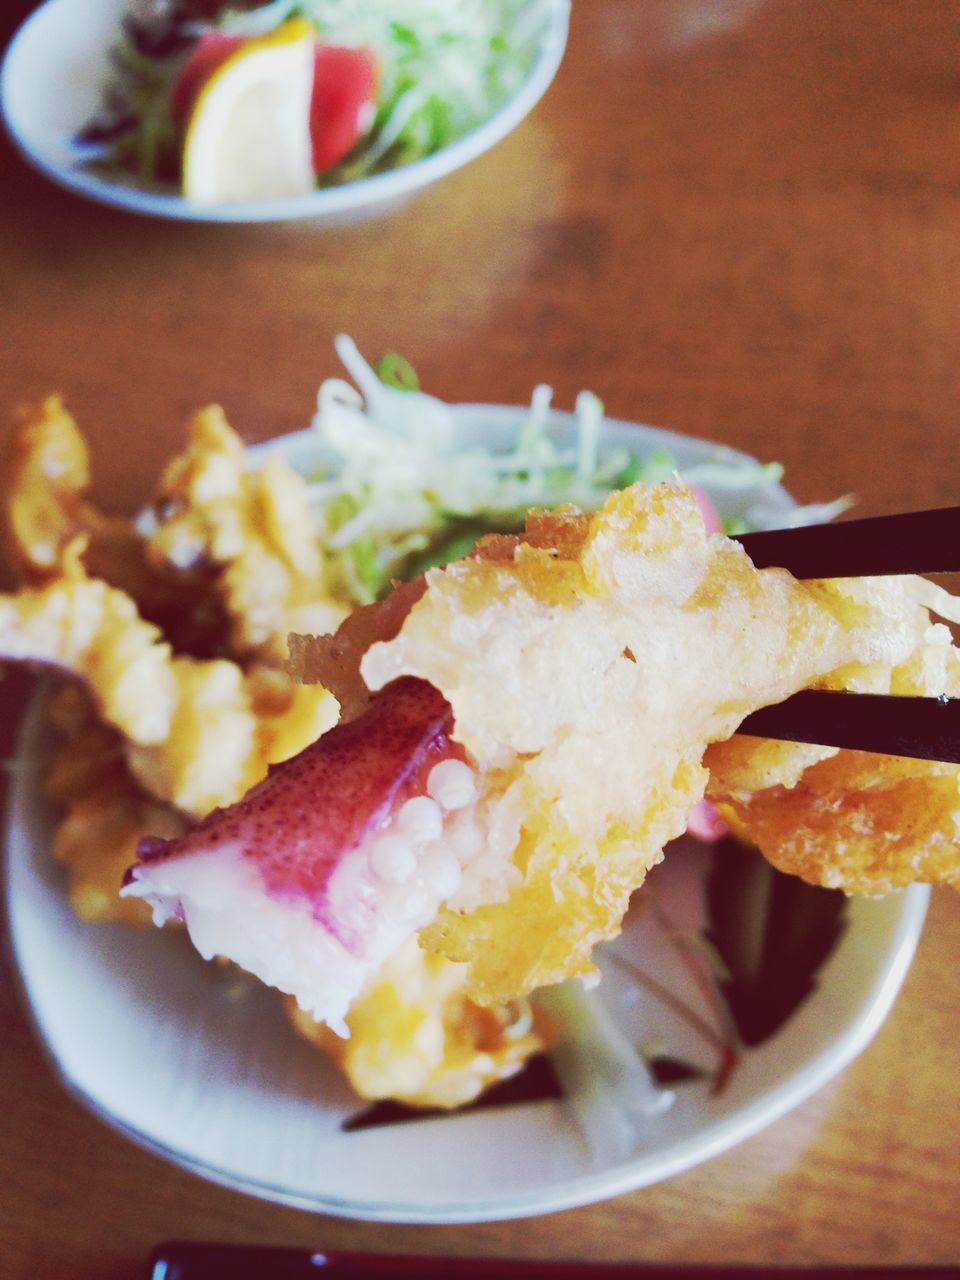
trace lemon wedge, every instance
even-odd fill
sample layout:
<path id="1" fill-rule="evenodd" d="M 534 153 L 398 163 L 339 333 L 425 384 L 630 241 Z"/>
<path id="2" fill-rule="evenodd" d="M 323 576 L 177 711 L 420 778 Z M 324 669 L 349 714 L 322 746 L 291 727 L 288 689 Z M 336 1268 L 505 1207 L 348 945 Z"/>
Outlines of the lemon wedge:
<path id="1" fill-rule="evenodd" d="M 182 188 L 185 199 L 205 205 L 284 197 L 305 193 L 314 187 L 310 118 L 314 68 L 315 30 L 307 20 L 294 17 L 268 35 L 246 41 L 213 71 L 198 95 L 187 124 L 182 164 Z"/>

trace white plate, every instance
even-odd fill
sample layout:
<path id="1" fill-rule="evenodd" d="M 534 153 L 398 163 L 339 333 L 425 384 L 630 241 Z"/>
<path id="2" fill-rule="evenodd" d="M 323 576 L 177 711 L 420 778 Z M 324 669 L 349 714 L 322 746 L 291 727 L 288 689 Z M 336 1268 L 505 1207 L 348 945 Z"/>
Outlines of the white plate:
<path id="1" fill-rule="evenodd" d="M 336 1071 L 289 1028 L 274 992 L 201 961 L 180 934 L 81 924 L 67 907 L 61 870 L 49 857 L 52 817 L 40 785 L 45 729 L 39 702 L 25 725 L 8 811 L 7 904 L 13 951 L 36 1029 L 63 1081 L 90 1109 L 131 1138 L 204 1177 L 270 1200 L 348 1217 L 422 1223 L 483 1221 L 538 1214 L 613 1196 L 661 1180 L 717 1154 L 775 1120 L 833 1077 L 863 1049 L 884 1019 L 908 969 L 923 923 L 929 891 L 919 886 L 883 900 L 851 900 L 847 927 L 821 970 L 813 991 L 772 1038 L 745 1053 L 726 1090 L 713 1097 L 706 1083 L 683 1084 L 671 1109 L 636 1126 L 630 1144 L 587 1142 L 568 1103 L 558 1100 L 531 1102 L 345 1132 L 340 1123 L 363 1109 Z M 640 912 L 603 959 L 604 980 L 595 996 L 633 1045 L 654 1040 L 674 1056 L 711 1066 L 711 1051 L 672 1008 L 629 979 L 616 957 L 642 955 L 645 970 L 708 1018 L 712 1016 L 675 949 Z M 702 915 L 703 853 L 666 860 L 655 872 L 658 902 L 679 927 L 696 927 Z M 670 449 L 681 468 L 717 455 L 713 444 L 613 422 L 605 427 L 607 443 Z M 455 411 L 466 433 L 506 444 L 526 410 L 464 405 Z M 728 515 L 759 505 L 785 513 L 791 501 L 779 486 L 767 483 L 720 502 Z M 317 458 L 311 435 L 302 432 L 282 442 L 289 458 L 307 467 Z M 560 434 L 571 431 L 570 415 L 552 415 Z"/>
<path id="2" fill-rule="evenodd" d="M 568 33 L 569 0 L 553 0 L 537 59 L 520 91 L 486 122 L 433 155 L 394 170 L 302 196 L 206 208 L 189 203 L 167 189 L 99 175 L 81 166 L 82 153 L 74 142 L 75 133 L 96 115 L 109 66 L 108 55 L 128 0 L 48 0 L 22 26 L 7 51 L 0 75 L 0 107 L 9 133 L 27 160 L 53 181 L 81 195 L 142 214 L 193 221 L 258 222 L 305 218 L 343 222 L 387 209 L 481 155 L 510 133 L 537 103 L 551 83 L 562 61 Z"/>

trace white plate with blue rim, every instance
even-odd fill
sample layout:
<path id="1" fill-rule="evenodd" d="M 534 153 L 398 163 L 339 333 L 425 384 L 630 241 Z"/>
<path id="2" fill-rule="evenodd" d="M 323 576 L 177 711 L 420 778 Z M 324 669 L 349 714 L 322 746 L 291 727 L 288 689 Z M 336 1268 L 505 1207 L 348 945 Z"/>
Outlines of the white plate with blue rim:
<path id="1" fill-rule="evenodd" d="M 785 925 L 803 919 L 801 954 L 772 951 L 740 994 L 721 986 L 705 957 L 753 919 L 743 909 L 754 876 L 780 876 L 754 855 L 695 843 L 657 867 L 636 899 L 621 937 L 599 953 L 603 981 L 589 996 L 573 995 L 574 1034 L 568 1046 L 471 1108 L 452 1113 L 424 1114 L 362 1103 L 331 1064 L 292 1030 L 276 994 L 237 972 L 203 963 L 180 933 L 82 923 L 68 907 L 63 873 L 50 854 L 55 817 L 42 786 L 49 734 L 40 697 L 24 725 L 7 811 L 6 900 L 12 948 L 27 1009 L 51 1063 L 69 1092 L 122 1134 L 198 1176 L 271 1201 L 344 1217 L 410 1223 L 462 1223 L 514 1218 L 568 1208 L 648 1186 L 707 1160 L 771 1124 L 840 1073 L 870 1041 L 895 1001 L 922 930 L 929 890 L 918 886 L 884 899 L 852 899 L 781 876 L 777 882 L 778 926 L 767 931 L 773 939 L 797 935 Z M 681 473 L 718 458 L 744 460 L 708 442 L 610 420 L 603 427 L 602 446 L 671 454 Z M 714 494 L 724 516 L 788 515 L 792 502 L 778 483 L 757 473 L 750 484 Z M 504 448 L 512 441 L 528 409 L 462 405 L 453 411 L 464 432 Z M 275 443 L 306 473 L 317 465 L 316 437 L 306 431 Z M 560 438 L 576 431 L 572 416 L 552 411 L 550 421 Z"/>
<path id="2" fill-rule="evenodd" d="M 85 125 L 97 116 L 110 71 L 110 52 L 129 0 L 47 0 L 23 24 L 9 46 L 0 73 L 0 109 L 9 134 L 27 161 L 55 183 L 81 196 L 130 211 L 165 218 L 193 221 L 244 223 L 304 219 L 338 224 L 364 218 L 391 208 L 490 150 L 522 122 L 548 89 L 561 65 L 568 37 L 569 0 L 541 0 L 543 15 L 529 72 L 517 92 L 482 123 L 434 153 L 401 166 L 298 196 L 206 207 L 186 201 L 172 186 L 138 181 L 134 176 L 105 172 L 90 166 L 90 147 L 77 140 Z"/>

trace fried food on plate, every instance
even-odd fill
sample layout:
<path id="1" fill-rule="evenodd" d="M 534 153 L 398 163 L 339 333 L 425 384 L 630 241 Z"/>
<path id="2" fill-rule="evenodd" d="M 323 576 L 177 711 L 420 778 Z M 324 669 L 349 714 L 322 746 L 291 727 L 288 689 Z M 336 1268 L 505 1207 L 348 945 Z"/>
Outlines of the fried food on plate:
<path id="1" fill-rule="evenodd" d="M 242 444 L 217 410 L 203 411 L 194 421 L 190 447 L 167 468 L 157 505 L 170 515 L 147 540 L 131 521 L 103 515 L 86 500 L 91 475 L 86 443 L 58 396 L 21 412 L 5 463 L 7 541 L 27 586 L 0 599 L 0 659 L 47 665 L 82 680 L 106 724 L 122 736 L 125 766 L 148 795 L 195 818 L 239 798 L 275 762 L 299 750 L 331 724 L 336 712 L 335 701 L 321 689 L 296 686 L 278 670 L 267 671 L 257 655 L 276 664 L 286 651 L 285 629 L 294 621 L 339 619 L 343 607 L 330 605 L 321 583 L 318 542 L 311 530 L 302 480 L 277 458 L 255 476 L 247 472 Z M 194 657 L 180 646 L 196 639 L 207 648 L 206 626 L 219 624 L 221 657 Z M 234 656 L 222 637 L 226 627 L 223 606 L 240 610 L 235 623 L 242 649 Z M 192 530 L 191 555 L 166 555 L 174 545 L 182 547 Z"/>
<path id="2" fill-rule="evenodd" d="M 178 834 L 213 807 L 236 800 L 277 762 L 299 751 L 333 723 L 337 703 L 323 688 L 298 685 L 274 666 L 232 660 L 224 636 L 228 626 L 212 573 L 188 573 L 157 558 L 133 521 L 102 514 L 87 500 L 91 469 L 86 442 L 59 396 L 21 411 L 4 462 L 4 529 L 7 547 L 25 585 L 19 592 L 0 597 L 0 659 L 50 667 L 81 682 L 60 692 L 52 705 L 64 739 L 53 756 L 50 793 L 64 813 L 54 836 L 54 855 L 69 867 L 71 903 L 82 918 L 146 923 L 148 912 L 118 896 L 122 878 L 144 833 Z M 306 499 L 298 478 L 273 464 L 264 481 L 247 485 L 245 537 L 255 506 L 274 545 L 306 574 L 319 552 L 307 552 L 301 518 Z M 181 519 L 190 520 L 190 502 L 210 503 L 212 461 L 193 489 L 176 491 Z M 216 437 L 233 460 L 243 455 L 239 441 L 224 424 Z M 184 475 L 196 453 L 188 450 L 169 474 Z M 191 655 L 212 648 L 221 651 L 217 659 Z M 242 588 L 244 570 L 233 565 Z"/>
<path id="3" fill-rule="evenodd" d="M 49 717 L 61 735 L 52 756 L 46 783 L 47 794 L 62 813 L 53 838 L 53 856 L 66 867 L 69 878 L 68 896 L 71 907 L 82 920 L 99 923 L 117 921 L 144 927 L 150 921 L 142 903 L 119 897 L 118 887 L 145 831 L 165 832 L 169 838 L 183 833 L 190 824 L 184 815 L 154 798 L 136 782 L 127 765 L 123 735 L 103 723 L 85 691 L 77 683 L 62 686 L 49 700 Z"/>
<path id="4" fill-rule="evenodd" d="M 182 916 L 202 955 L 228 955 L 342 1033 L 350 1003 L 389 954 L 414 932 L 423 947 L 469 967 L 469 995 L 482 1004 L 506 1001 L 573 975 L 592 976 L 592 947 L 617 933 L 630 896 L 706 792 L 704 750 L 730 738 L 748 712 L 812 684 L 854 686 L 868 669 L 908 665 L 929 622 L 914 579 L 903 579 L 878 596 L 796 581 L 785 570 L 756 570 L 738 543 L 707 534 L 693 495 L 672 486 L 637 487 L 612 495 L 595 516 L 569 510 L 532 514 L 523 536 L 491 536 L 468 558 L 427 574 L 425 590 L 411 589 L 409 612 L 386 605 L 384 637 L 375 643 L 377 608 L 315 648 L 302 641 L 294 655 L 322 678 L 325 664 L 345 706 L 352 672 L 367 688 L 352 699 L 356 712 L 224 814 L 214 815 L 180 840 L 148 842 L 124 892 L 151 900 L 158 920 Z"/>
<path id="5" fill-rule="evenodd" d="M 347 610 L 330 592 L 302 478 L 277 454 L 270 455 L 261 469 L 252 468 L 242 442 L 217 405 L 201 410 L 190 420 L 188 446 L 166 466 L 152 501 L 150 528 L 145 534 L 129 519 L 105 514 L 87 500 L 91 467 L 86 442 L 59 396 L 21 410 L 3 464 L 5 544 L 25 583 L 43 583 L 64 573 L 68 558 L 79 559 L 88 575 L 132 595 L 142 616 L 160 627 L 175 649 L 199 656 L 222 656 L 280 664 L 286 656 L 286 635 L 292 630 L 333 631 Z"/>
<path id="6" fill-rule="evenodd" d="M 73 908 L 86 920 L 182 917 L 202 954 L 230 958 L 286 993 L 298 1028 L 341 1065 L 360 1095 L 457 1106 L 515 1069 L 550 1036 L 525 1014 L 527 993 L 572 975 L 593 977 L 592 948 L 618 932 L 629 897 L 706 796 L 777 865 L 817 882 L 873 894 L 919 879 L 958 883 L 958 768 L 735 736 L 745 714 L 807 686 L 913 693 L 960 693 L 957 651 L 930 611 L 957 619 L 957 604 L 917 579 L 798 583 L 782 570 L 755 571 L 740 546 L 707 531 L 692 494 L 664 485 L 615 493 L 594 517 L 569 509 L 531 513 L 523 536 L 489 536 L 472 556 L 396 589 L 386 600 L 341 620 L 346 608 L 331 596 L 303 482 L 278 456 L 251 471 L 240 439 L 215 407 L 194 416 L 187 449 L 167 467 L 145 523 L 105 516 L 88 503 L 89 465 L 83 440 L 58 398 L 23 414 L 7 463 L 6 536 L 26 587 L 0 599 L 0 659 L 51 665 L 78 681 L 54 700 L 64 739 L 53 760 L 50 793 L 63 812 L 53 851 L 69 870 Z M 138 854 L 122 898 L 115 888 Z"/>
<path id="7" fill-rule="evenodd" d="M 526 1000 L 492 1006 L 480 1006 L 467 995 L 468 969 L 422 949 L 411 936 L 369 980 L 352 1005 L 346 1019 L 350 1037 L 344 1040 L 302 1010 L 290 996 L 285 1005 L 296 1029 L 338 1064 L 359 1096 L 371 1100 L 391 1098 L 418 1106 L 452 1108 L 467 1104 L 492 1085 L 518 1072 L 532 1054 L 549 1047 L 554 1034 L 544 1015 Z"/>
<path id="8" fill-rule="evenodd" d="M 157 627 L 141 618 L 135 602 L 125 593 L 87 575 L 81 562 L 87 536 L 81 533 L 64 552 L 61 575 L 35 587 L 0 596 L 0 660 L 50 665 L 77 676 L 90 686 L 105 719 L 136 744 L 151 745 L 165 741 L 169 733 L 175 697 L 175 680 L 171 650 Z"/>
<path id="9" fill-rule="evenodd" d="M 237 799 L 265 773 L 268 765 L 302 748 L 335 719 L 336 701 L 322 688 L 296 689 L 278 672 L 270 676 L 253 668 L 247 673 L 235 662 L 175 655 L 156 627 L 140 618 L 134 601 L 123 592 L 85 574 L 77 556 L 68 554 L 64 576 L 46 585 L 0 597 L 0 659 L 48 665 L 82 680 L 106 723 L 123 735 L 127 767 L 142 786 L 156 798 L 196 818 Z"/>
<path id="10" fill-rule="evenodd" d="M 319 737 L 336 721 L 337 701 L 322 685 L 293 680 L 283 669 L 287 629 L 332 627 L 345 610 L 328 595 L 303 483 L 278 457 L 250 473 L 241 443 L 217 409 L 196 416 L 188 448 L 165 470 L 147 527 L 100 512 L 88 499 L 90 464 L 85 439 L 58 396 L 21 413 L 3 470 L 6 543 L 24 584 L 18 593 L 0 597 L 0 652 L 6 660 L 42 665 L 67 676 L 47 700 L 48 714 L 59 735 L 50 760 L 46 790 L 59 812 L 52 854 L 67 869 L 69 905 L 83 921 L 147 925 L 151 908 L 140 898 L 119 896 L 120 885 L 144 835 L 174 839 L 214 807 L 235 801 L 277 764 Z M 354 1033 L 350 1048 L 311 1021 L 309 1038 L 337 1061 L 364 1097 L 397 1096 L 417 1105 L 456 1106 L 517 1069 L 545 1043 L 543 1022 L 523 1005 L 481 1009 L 463 993 L 463 967 L 420 951 L 413 939 L 404 954 L 390 957 L 352 1013 Z"/>
<path id="11" fill-rule="evenodd" d="M 67 547 L 89 526 L 84 498 L 90 483 L 88 450 L 75 422 L 58 396 L 50 396 L 40 404 L 21 409 L 3 461 L 2 486 L 4 495 L 3 522 L 6 548 L 22 573 L 27 577 L 42 576 L 59 571 Z"/>
<path id="12" fill-rule="evenodd" d="M 188 448 L 168 465 L 162 477 L 152 507 L 154 526 L 148 537 L 148 554 L 154 563 L 183 574 L 209 579 L 230 620 L 230 650 L 237 656 L 281 663 L 287 656 L 286 637 L 290 631 L 333 631 L 348 610 L 332 598 L 326 586 L 323 562 L 302 479 L 277 452 L 270 455 L 261 469 L 251 470 L 243 443 L 217 405 L 196 412 L 190 423 Z"/>
<path id="13" fill-rule="evenodd" d="M 3 460 L 2 489 L 4 500 L 4 545 L 24 584 L 40 585 L 66 573 L 69 562 L 79 560 L 87 574 L 132 596 L 142 617 L 160 627 L 175 649 L 206 657 L 222 650 L 227 621 L 209 583 L 169 571 L 148 561 L 146 541 L 132 520 L 100 512 L 87 498 L 91 478 L 88 445 L 59 396 L 51 396 L 39 404 L 21 409 Z"/>
<path id="14" fill-rule="evenodd" d="M 933 761 L 761 740 L 744 735 L 709 747 L 704 761 L 710 772 L 708 794 L 775 866 L 815 884 L 856 894 L 881 895 L 917 881 L 960 886 L 960 767 Z M 812 584 L 851 625 L 867 611 L 886 618 L 891 633 L 909 642 L 909 650 L 865 652 L 858 663 L 835 674 L 827 685 L 865 692 L 933 696 L 960 696 L 960 657 L 947 626 L 932 620 L 931 611 L 953 621 L 960 620 L 958 601 L 929 582 L 907 577 Z"/>

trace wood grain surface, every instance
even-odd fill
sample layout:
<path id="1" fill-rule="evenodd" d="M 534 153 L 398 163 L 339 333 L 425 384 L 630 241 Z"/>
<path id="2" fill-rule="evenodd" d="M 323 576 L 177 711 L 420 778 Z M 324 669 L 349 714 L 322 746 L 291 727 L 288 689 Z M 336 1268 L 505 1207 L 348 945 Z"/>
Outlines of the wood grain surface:
<path id="1" fill-rule="evenodd" d="M 125 512 L 142 502 L 192 408 L 217 400 L 247 440 L 265 439 L 306 424 L 320 380 L 338 371 L 331 338 L 348 331 L 371 357 L 398 348 L 414 363 L 426 388 L 452 400 L 526 401 L 536 382 L 550 382 L 562 408 L 585 386 L 598 392 L 611 414 L 710 437 L 785 464 L 789 488 L 804 502 L 852 493 L 863 515 L 960 501 L 960 6 L 941 0 L 575 0 L 569 51 L 553 87 L 528 120 L 492 152 L 389 215 L 337 229 L 305 223 L 248 227 L 174 224 L 114 211 L 60 192 L 0 143 L 0 434 L 21 402 L 60 390 L 92 442 L 97 500 Z M 853 1066 L 797 1110 L 732 1151 L 665 1183 L 610 1202 L 524 1222 L 435 1228 L 367 1224 L 308 1216 L 211 1186 L 144 1153 L 82 1110 L 57 1083 L 27 1025 L 7 961 L 0 979 L 0 1275 L 11 1280 L 111 1280 L 138 1276 L 151 1245 L 172 1236 L 382 1251 L 691 1262 L 960 1264 L 960 897 L 938 890 L 916 961 L 892 1015 Z M 3 747 L 8 755 L 25 688 L 18 678 L 3 683 Z M 7 35 L 23 3 L 3 17 Z"/>

